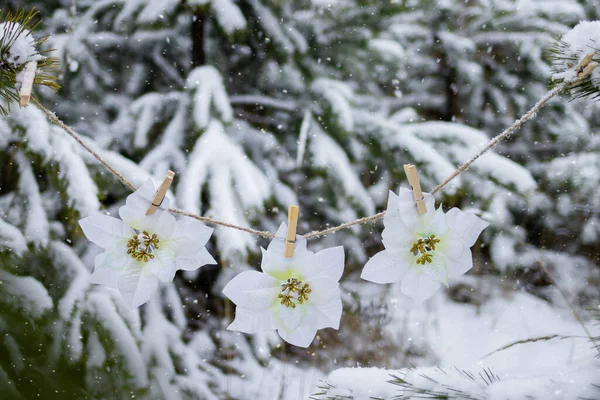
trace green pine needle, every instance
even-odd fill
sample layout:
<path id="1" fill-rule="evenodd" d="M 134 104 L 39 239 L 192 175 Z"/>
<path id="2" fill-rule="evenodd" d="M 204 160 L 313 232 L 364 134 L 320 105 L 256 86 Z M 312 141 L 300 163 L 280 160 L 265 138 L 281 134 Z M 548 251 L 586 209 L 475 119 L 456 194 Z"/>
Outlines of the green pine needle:
<path id="1" fill-rule="evenodd" d="M 24 34 L 28 35 L 32 35 L 39 25 L 41 21 L 36 10 L 32 8 L 28 12 L 25 9 L 19 10 L 14 14 L 10 11 L 6 13 L 0 9 L 0 22 L 8 23 L 4 26 L 4 30 L 0 35 L 0 115 L 6 115 L 10 111 L 11 103 L 19 101 L 19 91 L 17 88 L 17 75 L 25 68 L 26 62 L 17 67 L 15 67 L 7 61 L 10 48 L 19 37 Z M 37 51 L 33 56 L 39 55 L 43 56 L 38 62 L 36 74 L 34 80 L 34 85 L 41 85 L 49 87 L 54 90 L 59 89 L 57 78 L 51 73 L 59 68 L 59 62 L 57 58 L 44 56 L 44 55 L 52 50 L 39 50 L 42 44 L 46 42 L 49 37 L 45 37 L 34 39 L 34 45 Z"/>
<path id="2" fill-rule="evenodd" d="M 552 64 L 552 74 L 563 73 L 571 68 L 575 68 L 579 59 L 583 54 L 576 54 L 571 50 L 571 46 L 567 43 L 557 38 L 548 52 L 548 58 Z M 595 100 L 600 99 L 600 80 L 589 75 L 579 82 L 567 88 L 565 91 L 574 99 L 586 97 L 590 97 Z M 600 47 L 590 46 L 590 52 L 594 50 L 595 54 L 592 60 L 600 63 Z M 549 86 L 554 87 L 562 82 L 562 80 L 552 80 Z"/>

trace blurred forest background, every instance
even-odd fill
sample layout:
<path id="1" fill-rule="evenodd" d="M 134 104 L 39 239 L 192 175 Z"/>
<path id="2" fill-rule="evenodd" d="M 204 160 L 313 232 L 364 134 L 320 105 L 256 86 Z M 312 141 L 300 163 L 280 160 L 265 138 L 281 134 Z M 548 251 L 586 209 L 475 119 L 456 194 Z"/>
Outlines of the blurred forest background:
<path id="1" fill-rule="evenodd" d="M 45 46 L 61 61 L 59 92 L 39 91 L 41 102 L 77 131 L 126 177 L 138 185 L 150 177 L 160 180 L 169 168 L 178 173 L 172 188 L 176 206 L 217 219 L 274 232 L 292 203 L 301 206 L 299 233 L 329 227 L 385 209 L 388 191 L 406 184 L 402 164 L 416 163 L 424 190 L 429 191 L 486 142 L 526 111 L 547 91 L 551 71 L 546 52 L 552 42 L 582 20 L 600 19 L 600 7 L 596 1 L 558 0 L 50 0 L 2 0 L 4 11 L 36 6 L 43 21 L 35 35 L 51 35 Z M 87 283 L 98 248 L 87 243 L 76 221 L 104 209 L 114 214 L 130 192 L 33 106 L 0 117 L 0 388 L 8 398 L 292 399 L 308 397 L 325 374 L 344 366 L 405 367 L 459 362 L 439 349 L 445 334 L 443 319 L 467 327 L 499 315 L 507 304 L 546 310 L 548 327 L 559 331 L 561 321 L 574 320 L 569 308 L 545 271 L 549 271 L 575 309 L 583 311 L 598 306 L 600 275 L 600 105 L 588 99 L 571 101 L 566 97 L 553 99 L 538 116 L 436 195 L 438 203 L 475 212 L 491 223 L 474 248 L 475 268 L 421 306 L 414 306 L 395 285 L 379 286 L 358 279 L 365 260 L 381 248 L 381 224 L 362 226 L 309 242 L 312 250 L 343 244 L 348 259 L 342 285 L 344 311 L 340 331 L 322 330 L 309 350 L 283 346 L 275 333 L 247 336 L 225 329 L 233 317 L 233 307 L 220 292 L 226 282 L 242 270 L 259 268 L 260 250 L 267 242 L 243 232 L 217 227 L 208 248 L 220 264 L 181 274 L 147 305 L 131 312 L 111 290 Z M 506 329 L 525 334 L 545 333 L 507 325 Z M 457 354 L 473 343 L 455 343 Z M 485 342 L 488 331 L 472 332 Z M 501 343 L 527 338 L 503 336 Z M 491 335 L 499 326 L 485 325 Z"/>

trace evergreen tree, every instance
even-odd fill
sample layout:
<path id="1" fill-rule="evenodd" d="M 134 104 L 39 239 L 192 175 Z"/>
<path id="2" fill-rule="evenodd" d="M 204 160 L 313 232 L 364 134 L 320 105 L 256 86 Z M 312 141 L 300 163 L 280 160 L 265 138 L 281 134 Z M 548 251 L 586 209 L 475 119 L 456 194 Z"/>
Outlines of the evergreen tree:
<path id="1" fill-rule="evenodd" d="M 553 38 L 598 10 L 574 1 L 532 1 L 523 9 L 516 1 L 486 2 L 266 0 L 83 0 L 46 2 L 40 7 L 44 20 L 35 36 L 51 35 L 46 48 L 60 60 L 60 92 L 38 91 L 42 100 L 136 186 L 150 177 L 161 179 L 169 168 L 177 172 L 173 193 L 178 208 L 235 224 L 275 232 L 289 203 L 301 205 L 299 233 L 328 227 L 383 210 L 389 192 L 404 183 L 403 163 L 417 164 L 425 191 L 430 190 L 545 93 L 551 69 L 543 54 Z M 244 336 L 224 330 L 233 315 L 220 290 L 237 271 L 256 267 L 264 240 L 237 230 L 217 228 L 210 249 L 220 264 L 181 274 L 141 310 L 128 310 L 110 290 L 87 284 L 96 251 L 87 244 L 76 220 L 104 209 L 114 215 L 130 191 L 32 106 L 0 117 L 0 328 L 0 355 L 0 385 L 14 398 L 43 395 L 47 398 L 255 398 L 301 398 L 301 391 L 278 368 L 308 377 L 315 372 L 294 366 L 295 361 L 329 370 L 340 363 L 400 363 L 435 359 L 426 342 L 406 342 L 408 336 L 386 331 L 386 317 L 366 309 L 370 302 L 387 304 L 400 293 L 394 286 L 378 295 L 358 279 L 362 265 L 381 246 L 380 227 L 368 226 L 342 231 L 310 243 L 315 249 L 343 244 L 347 252 L 345 314 L 340 331 L 323 331 L 309 352 L 289 350 L 285 356 L 275 334 Z M 597 105 L 584 100 L 572 101 L 558 98 L 496 154 L 488 153 L 437 196 L 443 205 L 474 209 L 492 223 L 476 256 L 477 269 L 492 275 L 515 275 L 526 289 L 544 295 L 527 276 L 540 263 L 557 266 L 569 260 L 562 274 L 583 270 L 581 280 L 571 288 L 584 304 L 599 293 L 581 282 L 598 274 L 598 174 Z M 9 1 L 9 11 L 24 3 Z"/>

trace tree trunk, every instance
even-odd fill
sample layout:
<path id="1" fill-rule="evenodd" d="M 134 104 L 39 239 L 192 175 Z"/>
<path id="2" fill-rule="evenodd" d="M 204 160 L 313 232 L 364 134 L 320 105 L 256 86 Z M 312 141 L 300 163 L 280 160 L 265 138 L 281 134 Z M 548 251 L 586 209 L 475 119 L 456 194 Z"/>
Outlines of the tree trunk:
<path id="1" fill-rule="evenodd" d="M 207 17 L 205 10 L 201 9 L 197 9 L 193 15 L 193 20 L 191 28 L 192 46 L 192 63 L 193 67 L 197 67 L 205 64 L 205 51 L 204 47 L 205 35 L 205 24 Z"/>

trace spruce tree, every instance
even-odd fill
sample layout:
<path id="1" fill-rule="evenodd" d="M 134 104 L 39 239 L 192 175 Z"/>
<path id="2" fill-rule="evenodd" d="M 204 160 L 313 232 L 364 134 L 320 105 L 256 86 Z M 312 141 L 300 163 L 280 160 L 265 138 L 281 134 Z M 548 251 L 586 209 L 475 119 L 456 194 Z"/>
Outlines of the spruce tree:
<path id="1" fill-rule="evenodd" d="M 172 195 L 178 208 L 235 224 L 275 232 L 289 203 L 301 206 L 299 233 L 330 227 L 384 209 L 388 191 L 405 184 L 402 163 L 416 163 L 425 191 L 434 187 L 482 145 L 530 107 L 546 90 L 551 70 L 545 52 L 553 37 L 564 33 L 581 19 L 598 17 L 593 6 L 561 1 L 560 13 L 546 12 L 545 2 L 532 2 L 532 8 L 518 9 L 517 2 L 345 1 L 205 0 L 49 1 L 39 7 L 43 21 L 34 34 L 37 39 L 50 35 L 47 44 L 36 43 L 43 55 L 57 57 L 59 91 L 37 90 L 39 100 L 85 138 L 95 150 L 137 186 L 149 178 L 161 179 L 169 168 L 177 173 Z M 302 398 L 301 390 L 287 378 L 296 374 L 311 380 L 317 372 L 304 368 L 309 365 L 328 371 L 343 364 L 401 363 L 435 359 L 426 342 L 407 343 L 406 336 L 386 332 L 386 307 L 400 294 L 394 286 L 376 295 L 359 277 L 362 265 L 381 245 L 380 226 L 365 225 L 311 241 L 315 249 L 343 244 L 346 250 L 345 314 L 340 331 L 326 330 L 307 352 L 282 347 L 274 334 L 246 336 L 224 330 L 232 318 L 232 308 L 220 291 L 236 272 L 257 267 L 264 240 L 240 231 L 217 228 L 209 248 L 220 264 L 181 274 L 142 309 L 129 311 L 111 290 L 87 283 L 97 251 L 85 240 L 76 220 L 96 212 L 115 213 L 130 192 L 33 105 L 0 116 L 0 321 L 0 386 L 7 389 L 9 398 L 166 398 L 170 399 L 251 398 Z M 493 224 L 484 234 L 475 261 L 478 272 L 518 280 L 525 290 L 548 296 L 527 279 L 540 262 L 553 268 L 569 260 L 564 275 L 577 268 L 586 278 L 598 273 L 598 173 L 598 106 L 584 99 L 571 102 L 556 99 L 496 153 L 489 153 L 443 190 L 437 199 L 445 205 L 474 209 Z M 598 295 L 597 288 L 576 284 L 572 292 L 584 304 Z M 7 9 L 14 12 L 26 2 L 8 1 Z"/>

